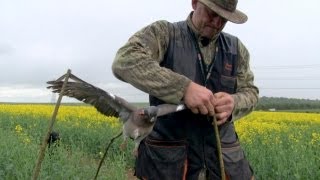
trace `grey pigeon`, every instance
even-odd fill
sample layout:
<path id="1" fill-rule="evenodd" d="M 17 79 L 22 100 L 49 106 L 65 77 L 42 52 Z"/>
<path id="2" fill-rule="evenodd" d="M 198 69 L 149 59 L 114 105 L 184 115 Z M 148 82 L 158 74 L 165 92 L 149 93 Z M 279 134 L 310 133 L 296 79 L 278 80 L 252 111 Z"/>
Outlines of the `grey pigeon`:
<path id="1" fill-rule="evenodd" d="M 137 149 L 141 141 L 151 132 L 156 121 L 157 117 L 165 115 L 171 113 L 183 110 L 186 108 L 183 104 L 178 105 L 168 104 L 164 104 L 157 106 L 151 106 L 143 108 L 138 108 L 128 102 L 124 99 L 118 96 L 112 94 L 90 84 L 84 81 L 72 74 L 70 74 L 69 79 L 65 86 L 63 93 L 63 95 L 74 98 L 85 103 L 89 104 L 93 106 L 101 113 L 107 116 L 112 116 L 119 117 L 119 119 L 123 124 L 123 134 L 126 141 L 129 136 L 135 141 L 135 150 Z M 51 90 L 55 93 L 61 93 L 62 86 L 64 82 L 63 80 L 65 75 L 56 80 L 47 82 L 50 86 L 46 87 Z"/>

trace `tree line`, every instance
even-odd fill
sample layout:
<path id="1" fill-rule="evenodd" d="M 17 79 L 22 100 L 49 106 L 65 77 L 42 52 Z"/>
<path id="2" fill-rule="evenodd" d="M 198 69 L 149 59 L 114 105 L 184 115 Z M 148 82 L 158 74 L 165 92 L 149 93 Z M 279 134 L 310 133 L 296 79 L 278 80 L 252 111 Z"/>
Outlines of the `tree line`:
<path id="1" fill-rule="evenodd" d="M 275 97 L 267 97 L 263 96 L 265 97 L 260 97 L 257 107 L 254 109 L 259 110 L 303 110 L 320 109 L 320 100 L 300 99 L 293 98 Z"/>

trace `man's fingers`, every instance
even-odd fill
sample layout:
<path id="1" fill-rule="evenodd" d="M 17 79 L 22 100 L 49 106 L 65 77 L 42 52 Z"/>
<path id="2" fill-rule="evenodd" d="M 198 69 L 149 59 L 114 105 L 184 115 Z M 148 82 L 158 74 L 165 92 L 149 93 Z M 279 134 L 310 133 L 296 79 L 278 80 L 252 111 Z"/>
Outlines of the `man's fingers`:
<path id="1" fill-rule="evenodd" d="M 184 95 L 184 101 L 188 108 L 191 109 L 192 112 L 196 114 L 200 113 L 204 115 L 211 114 L 209 115 L 214 115 L 215 98 L 211 90 L 210 90 L 205 87 L 200 85 L 193 82 L 191 82 L 188 86 Z"/>
<path id="2" fill-rule="evenodd" d="M 233 108 L 229 105 L 221 105 L 223 106 L 218 106 L 215 108 L 215 112 L 218 113 L 227 112 L 225 111 L 229 111 Z"/>
<path id="3" fill-rule="evenodd" d="M 198 108 L 191 108 L 191 110 L 194 114 L 198 114 L 199 112 Z"/>
<path id="4" fill-rule="evenodd" d="M 221 97 L 225 96 L 225 93 L 223 92 L 218 92 L 214 94 L 214 96 L 216 99 L 220 99 Z"/>
<path id="5" fill-rule="evenodd" d="M 211 111 L 210 113 L 208 109 L 206 106 L 202 105 L 199 106 L 194 108 L 191 108 L 191 111 L 195 114 L 202 113 L 200 114 L 207 115 L 209 113 L 210 115 Z M 213 111 L 214 113 L 214 108 Z"/>
<path id="6" fill-rule="evenodd" d="M 222 125 L 223 124 L 227 121 L 227 118 L 223 118 L 225 119 L 216 120 L 218 121 L 216 122 L 218 126 Z"/>
<path id="7" fill-rule="evenodd" d="M 214 106 L 215 100 L 213 96 L 210 98 L 210 101 L 206 103 L 207 113 L 208 114 L 211 116 L 213 116 L 215 113 L 215 107 Z"/>
<path id="8" fill-rule="evenodd" d="M 215 115 L 215 111 L 213 106 L 212 105 L 208 105 L 209 107 L 209 108 L 203 105 L 200 105 L 200 106 L 192 108 L 190 108 L 193 113 L 196 114 L 201 113 L 203 115 L 207 115 L 209 114 L 211 116 Z"/>
<path id="9" fill-rule="evenodd" d="M 207 113 L 211 116 L 215 116 L 215 112 L 216 111 L 212 110 Z"/>
<path id="10" fill-rule="evenodd" d="M 221 113 L 216 113 L 216 115 L 215 115 L 218 121 L 219 120 L 225 119 L 229 117 L 229 114 L 227 112 L 223 112 Z"/>
<path id="11" fill-rule="evenodd" d="M 226 112 L 225 111 L 219 112 L 216 111 L 215 118 L 216 116 L 217 124 L 218 126 L 224 124 L 226 122 L 230 115 Z"/>
<path id="12" fill-rule="evenodd" d="M 206 115 L 214 116 L 213 115 L 215 114 L 215 110 L 214 106 L 210 103 L 207 103 L 206 106 L 202 106 L 202 108 L 205 108 L 203 110 L 199 109 L 201 110 L 201 114 Z"/>

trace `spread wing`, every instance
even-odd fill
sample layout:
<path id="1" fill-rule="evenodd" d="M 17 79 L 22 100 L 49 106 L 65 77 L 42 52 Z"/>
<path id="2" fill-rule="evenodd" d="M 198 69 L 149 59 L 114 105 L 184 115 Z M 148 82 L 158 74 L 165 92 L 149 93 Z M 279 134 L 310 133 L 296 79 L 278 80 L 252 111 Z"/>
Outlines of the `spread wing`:
<path id="1" fill-rule="evenodd" d="M 77 77 L 70 73 L 70 80 L 74 81 L 67 81 L 63 94 L 69 97 L 75 98 L 78 100 L 91 105 L 95 107 L 99 112 L 107 116 L 112 116 L 119 117 L 119 114 L 129 113 L 136 110 L 136 107 L 130 104 L 122 98 L 107 92 L 84 81 Z M 47 82 L 50 86 L 46 87 L 56 93 L 61 93 L 62 86 L 64 81 L 60 80 L 63 78 L 60 78 L 55 81 L 51 81 Z"/>
<path id="2" fill-rule="evenodd" d="M 185 109 L 187 109 L 185 105 L 183 104 L 176 105 L 172 104 L 160 104 L 162 105 L 158 105 L 157 108 L 158 109 L 157 112 L 157 116 L 161 116 L 171 113 L 181 111 Z"/>

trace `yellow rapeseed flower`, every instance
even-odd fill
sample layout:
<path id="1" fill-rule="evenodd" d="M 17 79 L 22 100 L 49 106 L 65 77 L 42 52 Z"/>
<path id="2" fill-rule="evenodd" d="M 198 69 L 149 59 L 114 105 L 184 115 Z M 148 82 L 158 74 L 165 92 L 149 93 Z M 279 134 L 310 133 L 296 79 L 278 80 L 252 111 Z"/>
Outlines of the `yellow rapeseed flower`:
<path id="1" fill-rule="evenodd" d="M 18 134 L 22 132 L 23 128 L 22 129 L 21 124 L 20 126 L 19 124 L 15 126 L 15 130 L 17 134 L 18 132 Z"/>
<path id="2" fill-rule="evenodd" d="M 287 138 L 292 143 L 298 143 L 305 140 L 305 134 L 310 128 L 320 126 L 320 114 L 304 113 L 277 112 L 259 112 L 255 111 L 249 115 L 235 122 L 236 130 L 240 138 L 241 142 L 251 144 L 253 140 L 259 137 L 262 144 L 279 144 L 283 143 L 283 138 Z M 311 143 L 314 144 L 320 140 L 319 133 L 313 133 Z"/>
<path id="3" fill-rule="evenodd" d="M 311 144 L 314 145 L 320 144 L 320 134 L 318 133 L 312 133 L 312 135 Z"/>
<path id="4" fill-rule="evenodd" d="M 31 141 L 29 137 L 25 137 L 23 140 L 24 143 L 26 144 L 30 144 Z"/>
<path id="5" fill-rule="evenodd" d="M 259 137 L 262 143 L 275 143 L 279 144 L 288 139 L 291 143 L 308 142 L 314 145 L 320 143 L 320 131 L 314 131 L 314 127 L 320 127 L 320 114 L 310 113 L 271 112 L 254 111 L 249 115 L 235 122 L 235 128 L 240 138 L 241 142 L 250 144 Z M 111 117 L 103 115 L 97 111 L 93 106 L 72 106 L 62 105 L 59 109 L 56 123 L 66 124 L 70 126 L 84 127 L 89 129 L 102 128 L 114 128 L 119 129 L 122 125 L 117 117 Z M 44 120 L 49 122 L 52 116 L 54 108 L 54 104 L 50 105 L 28 104 L 18 105 L 20 104 L 0 104 L 0 113 L 5 113 L 10 115 L 8 116 L 31 116 L 30 121 L 31 127 L 37 128 L 40 121 Z M 20 124 L 17 124 L 14 129 L 17 134 L 23 134 L 24 130 Z M 308 137 L 306 140 L 306 132 L 308 132 Z M 309 130 L 313 128 L 311 132 Z"/>

